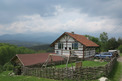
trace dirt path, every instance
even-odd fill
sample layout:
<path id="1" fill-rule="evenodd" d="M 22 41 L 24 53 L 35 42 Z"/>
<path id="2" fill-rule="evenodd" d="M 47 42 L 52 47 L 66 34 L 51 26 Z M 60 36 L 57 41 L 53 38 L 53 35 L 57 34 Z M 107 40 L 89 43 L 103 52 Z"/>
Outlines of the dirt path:
<path id="1" fill-rule="evenodd" d="M 118 62 L 122 62 L 122 56 L 117 59 Z M 122 74 L 120 80 L 121 81 L 122 81 Z"/>
<path id="2" fill-rule="evenodd" d="M 122 56 L 118 58 L 117 61 L 122 62 Z"/>

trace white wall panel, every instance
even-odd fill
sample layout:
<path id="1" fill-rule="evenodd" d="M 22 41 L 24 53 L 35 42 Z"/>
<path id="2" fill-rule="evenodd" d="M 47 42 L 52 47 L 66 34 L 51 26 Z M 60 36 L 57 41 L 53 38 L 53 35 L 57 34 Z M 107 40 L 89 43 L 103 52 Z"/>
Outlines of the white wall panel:
<path id="1" fill-rule="evenodd" d="M 61 50 L 59 49 L 60 50 L 55 50 L 55 53 L 58 51 L 59 54 L 63 53 L 62 54 L 64 55 L 69 55 L 70 53 L 69 48 L 73 49 L 72 48 L 72 43 L 76 42 L 75 41 L 72 37 L 66 35 L 62 37 L 59 41 L 59 42 L 63 43 L 63 47 L 62 51 L 63 49 L 62 53 Z M 83 56 L 83 44 L 79 43 L 78 44 L 78 49 L 74 50 L 74 52 L 77 56 L 78 55 L 79 58 L 82 58 Z M 86 48 L 84 52 L 85 57 L 84 55 L 85 59 L 86 58 L 94 55 L 95 53 L 95 48 Z M 58 49 L 58 43 L 55 43 L 55 49 Z M 66 45 L 66 41 L 68 41 L 67 43 Z M 67 47 L 67 49 L 64 48 Z"/>

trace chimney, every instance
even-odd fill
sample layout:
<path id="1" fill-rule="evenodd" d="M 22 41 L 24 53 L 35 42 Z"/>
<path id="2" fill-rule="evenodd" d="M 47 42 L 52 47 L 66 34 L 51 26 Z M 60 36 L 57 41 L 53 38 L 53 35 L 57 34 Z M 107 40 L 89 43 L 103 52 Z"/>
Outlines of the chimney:
<path id="1" fill-rule="evenodd" d="M 89 37 L 86 38 L 89 40 Z"/>
<path id="2" fill-rule="evenodd" d="M 70 32 L 73 34 L 74 34 L 74 32 Z"/>

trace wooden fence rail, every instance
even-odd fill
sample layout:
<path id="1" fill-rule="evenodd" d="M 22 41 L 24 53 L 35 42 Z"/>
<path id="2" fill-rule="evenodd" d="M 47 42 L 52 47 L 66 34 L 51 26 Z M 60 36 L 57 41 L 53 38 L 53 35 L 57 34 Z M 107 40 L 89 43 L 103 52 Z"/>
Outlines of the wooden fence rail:
<path id="1" fill-rule="evenodd" d="M 85 80 L 89 79 L 90 80 L 98 78 L 101 76 L 108 76 L 112 69 L 116 61 L 116 58 L 113 58 L 109 63 L 104 66 L 96 67 L 91 67 L 81 68 L 83 67 L 79 68 L 59 68 L 49 67 L 41 69 L 42 68 L 33 68 L 23 67 L 23 75 L 34 76 L 46 78 L 52 79 L 63 80 L 65 79 L 76 80 L 78 81 L 82 79 L 87 79 Z"/>

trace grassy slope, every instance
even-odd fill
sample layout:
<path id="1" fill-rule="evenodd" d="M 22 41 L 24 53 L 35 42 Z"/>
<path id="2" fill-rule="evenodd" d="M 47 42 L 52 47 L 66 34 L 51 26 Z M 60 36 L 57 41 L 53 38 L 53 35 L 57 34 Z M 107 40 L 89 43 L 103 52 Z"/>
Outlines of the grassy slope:
<path id="1" fill-rule="evenodd" d="M 122 62 L 117 62 L 114 67 L 112 71 L 109 76 L 109 80 L 107 81 L 119 81 L 120 79 L 121 77 L 122 79 Z M 120 55 L 122 58 L 122 53 Z"/>
<path id="2" fill-rule="evenodd" d="M 59 80 L 55 80 L 49 79 L 41 78 L 30 76 L 20 76 L 22 75 L 18 76 L 10 76 L 7 74 L 11 72 L 10 71 L 6 71 L 0 74 L 0 81 L 57 81 Z M 97 80 L 81 80 L 84 81 L 99 81 Z M 66 81 L 71 81 L 71 80 L 63 80 Z M 72 81 L 75 81 L 73 79 Z"/>
<path id="3" fill-rule="evenodd" d="M 120 56 L 122 56 L 122 53 L 120 53 Z"/>
<path id="4" fill-rule="evenodd" d="M 103 66 L 104 65 L 108 63 L 106 62 L 101 62 L 89 61 L 83 61 L 82 64 L 83 67 L 92 67 Z M 58 65 L 55 67 L 59 68 L 62 68 L 66 67 L 66 64 L 62 64 L 64 65 Z M 68 64 L 68 68 L 69 67 L 73 66 L 71 65 L 75 66 L 75 63 L 70 64 L 72 63 Z"/>
<path id="5" fill-rule="evenodd" d="M 122 74 L 122 63 L 121 62 L 117 62 L 114 67 L 112 71 L 109 76 L 109 80 L 107 81 L 119 81 Z"/>
<path id="6" fill-rule="evenodd" d="M 43 78 L 39 78 L 31 76 L 10 76 L 7 74 L 11 72 L 10 71 L 6 71 L 0 74 L 0 81 L 58 81 L 56 80 L 47 79 Z"/>
<path id="7" fill-rule="evenodd" d="M 30 76 L 10 76 L 7 74 L 11 71 L 6 71 L 0 74 L 0 81 L 58 81 L 56 80 L 47 79 L 43 78 L 39 78 Z M 109 76 L 109 80 L 107 81 L 119 81 L 119 80 L 121 76 L 119 75 L 122 75 L 122 62 L 117 62 L 114 67 L 112 72 L 111 72 Z M 83 61 L 83 67 L 91 66 L 95 67 L 94 66 L 104 65 L 108 62 L 96 62 L 90 61 L 92 62 L 88 61 Z M 60 66 L 60 65 L 56 67 L 64 67 L 67 65 L 62 65 Z M 86 80 L 89 81 L 99 81 L 97 80 Z M 70 64 L 67 66 L 71 67 L 71 64 Z M 69 80 L 64 80 L 67 81 L 71 81 Z M 75 65 L 75 63 L 72 64 Z M 122 52 L 121 55 L 122 57 Z"/>

